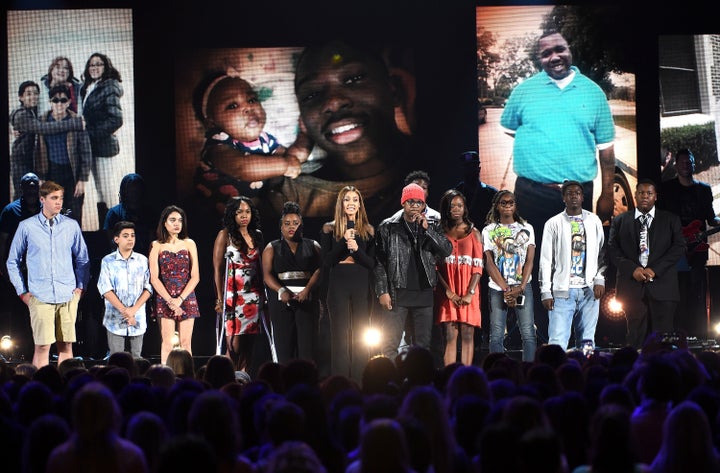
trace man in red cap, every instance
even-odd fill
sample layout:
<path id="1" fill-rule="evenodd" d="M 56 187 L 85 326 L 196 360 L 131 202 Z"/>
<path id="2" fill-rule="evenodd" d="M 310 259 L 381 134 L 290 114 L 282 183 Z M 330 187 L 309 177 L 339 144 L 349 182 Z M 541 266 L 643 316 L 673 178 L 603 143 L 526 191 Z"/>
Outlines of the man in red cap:
<path id="1" fill-rule="evenodd" d="M 437 281 L 435 267 L 435 259 L 444 258 L 451 254 L 452 244 L 444 235 L 437 222 L 429 221 L 423 211 L 426 207 L 424 190 L 419 185 L 412 183 L 403 188 L 401 200 L 402 212 L 384 220 L 378 227 L 376 234 L 376 246 L 375 287 L 379 302 L 383 309 L 383 354 L 393 360 L 398 356 L 398 349 L 408 316 L 411 317 L 415 344 L 429 349 L 433 319 L 433 290 Z"/>

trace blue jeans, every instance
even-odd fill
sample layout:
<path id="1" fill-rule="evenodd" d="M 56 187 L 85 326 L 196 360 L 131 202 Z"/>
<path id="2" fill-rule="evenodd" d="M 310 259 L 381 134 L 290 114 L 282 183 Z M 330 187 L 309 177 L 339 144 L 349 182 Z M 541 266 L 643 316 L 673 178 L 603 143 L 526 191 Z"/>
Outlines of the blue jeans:
<path id="1" fill-rule="evenodd" d="M 532 287 L 529 283 L 524 291 L 525 299 L 525 303 L 523 307 L 516 307 L 512 309 L 516 312 L 523 348 L 522 361 L 533 361 L 535 357 L 535 353 L 537 345 L 535 325 L 534 322 L 534 303 Z M 507 324 L 507 314 L 508 308 L 504 302 L 504 293 L 489 287 L 490 323 L 489 350 L 491 353 L 496 352 L 504 352 L 505 350 L 503 343 Z"/>
<path id="2" fill-rule="evenodd" d="M 567 350 L 572 328 L 574 327 L 575 339 L 575 347 L 580 348 L 582 340 L 592 340 L 594 345 L 594 339 L 599 313 L 599 300 L 594 297 L 593 287 L 569 288 L 569 298 L 562 298 L 554 297 L 554 309 L 548 313 L 549 318 L 548 333 L 548 344 L 556 344 Z"/>

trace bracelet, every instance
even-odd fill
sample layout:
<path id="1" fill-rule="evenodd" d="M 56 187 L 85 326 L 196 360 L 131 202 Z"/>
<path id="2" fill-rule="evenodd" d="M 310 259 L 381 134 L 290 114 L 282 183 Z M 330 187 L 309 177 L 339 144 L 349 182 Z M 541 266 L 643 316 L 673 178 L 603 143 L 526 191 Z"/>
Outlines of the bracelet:
<path id="1" fill-rule="evenodd" d="M 178 298 L 182 299 L 180 300 L 184 302 L 185 300 L 186 299 L 181 296 L 183 295 L 179 295 Z"/>
<path id="2" fill-rule="evenodd" d="M 282 296 L 283 293 L 288 292 L 288 290 L 285 286 L 279 288 L 278 293 L 279 296 Z"/>

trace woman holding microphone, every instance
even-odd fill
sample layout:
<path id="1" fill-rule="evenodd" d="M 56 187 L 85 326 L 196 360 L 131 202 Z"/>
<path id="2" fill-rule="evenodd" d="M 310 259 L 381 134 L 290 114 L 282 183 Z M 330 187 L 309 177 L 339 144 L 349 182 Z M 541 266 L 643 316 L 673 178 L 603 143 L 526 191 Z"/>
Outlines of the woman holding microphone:
<path id="1" fill-rule="evenodd" d="M 327 307 L 330 319 L 331 335 L 331 373 L 348 377 L 359 382 L 370 355 L 361 342 L 363 333 L 368 327 L 370 319 L 369 295 L 370 281 L 370 273 L 375 263 L 374 250 L 374 228 L 369 224 L 363 200 L 359 191 L 354 186 L 344 186 L 338 195 L 335 207 L 334 220 L 325 224 L 321 234 L 321 252 L 324 269 L 328 271 Z"/>

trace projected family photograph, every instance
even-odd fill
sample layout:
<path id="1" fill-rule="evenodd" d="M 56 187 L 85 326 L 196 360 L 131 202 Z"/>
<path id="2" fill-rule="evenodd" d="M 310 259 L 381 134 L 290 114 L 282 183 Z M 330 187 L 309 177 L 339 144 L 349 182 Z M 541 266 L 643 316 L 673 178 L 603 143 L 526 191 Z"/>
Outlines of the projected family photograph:
<path id="1" fill-rule="evenodd" d="M 419 163 L 411 161 L 414 80 L 407 68 L 391 61 L 399 54 L 388 54 L 391 48 L 352 44 L 348 42 L 330 40 L 324 43 L 305 48 L 251 48 L 196 50 L 183 52 L 183 74 L 176 74 L 176 105 L 178 193 L 206 212 L 197 212 L 218 222 L 228 198 L 239 195 L 250 197 L 256 202 L 268 233 L 277 232 L 277 222 L 285 201 L 296 201 L 302 208 L 305 230 L 318 235 L 321 224 L 332 219 L 338 192 L 346 185 L 355 186 L 362 193 L 370 220 L 375 224 L 398 210 L 402 178 Z"/>
<path id="2" fill-rule="evenodd" d="M 119 202 L 119 185 L 123 177 L 135 169 L 132 11 L 128 9 L 105 9 L 101 10 L 50 10 L 8 11 L 7 16 L 8 48 L 8 87 L 10 162 L 10 194 L 13 199 L 20 197 L 22 176 L 33 172 L 40 181 L 53 180 L 65 187 L 64 213 L 79 221 L 84 232 L 101 229 L 107 210 Z"/>
<path id="3" fill-rule="evenodd" d="M 552 6 L 524 6 L 520 7 L 477 7 L 476 14 L 478 50 L 479 144 L 482 163 L 482 180 L 498 188 L 514 190 L 522 204 L 523 214 L 534 224 L 541 225 L 550 217 L 561 211 L 560 185 L 566 178 L 584 183 L 584 206 L 598 214 L 607 226 L 612 216 L 634 207 L 632 195 L 637 176 L 635 105 L 635 78 L 622 52 L 621 41 L 611 28 L 601 28 L 596 25 L 612 22 L 617 10 L 592 7 Z M 543 94 L 540 82 L 566 73 L 567 89 L 555 88 L 556 94 Z M 565 52 L 549 65 L 543 55 L 562 47 Z M 567 91 L 584 87 L 582 94 L 571 94 Z"/>

